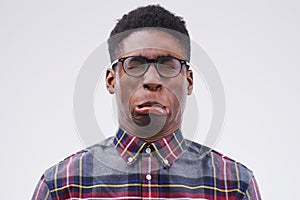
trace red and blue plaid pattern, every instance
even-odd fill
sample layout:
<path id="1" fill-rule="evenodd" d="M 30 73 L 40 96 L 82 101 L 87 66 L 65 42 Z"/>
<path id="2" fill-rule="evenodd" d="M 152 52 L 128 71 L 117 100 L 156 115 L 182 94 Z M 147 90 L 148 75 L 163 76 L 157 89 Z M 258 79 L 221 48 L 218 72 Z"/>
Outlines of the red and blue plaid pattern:
<path id="1" fill-rule="evenodd" d="M 79 152 L 67 158 L 49 169 L 44 173 L 37 186 L 32 199 L 62 200 L 63 199 L 198 199 L 221 200 L 233 200 L 237 199 L 250 200 L 261 200 L 256 181 L 251 171 L 239 163 L 215 151 L 211 150 L 204 157 L 199 155 L 203 146 L 183 138 L 180 130 L 179 130 L 163 139 L 149 144 L 119 128 L 115 137 L 109 138 L 100 143 Z"/>
<path id="2" fill-rule="evenodd" d="M 159 159 L 164 166 L 165 167 L 170 167 L 175 160 L 179 157 L 186 148 L 186 144 L 184 139 L 180 131 L 174 133 L 161 140 L 148 144 L 142 140 L 134 136 L 127 133 L 121 129 L 117 133 L 114 142 L 118 152 L 122 157 L 128 164 L 132 164 L 136 161 L 140 154 L 148 152 L 142 151 L 148 148 L 151 150 L 150 155 L 152 155 Z"/>

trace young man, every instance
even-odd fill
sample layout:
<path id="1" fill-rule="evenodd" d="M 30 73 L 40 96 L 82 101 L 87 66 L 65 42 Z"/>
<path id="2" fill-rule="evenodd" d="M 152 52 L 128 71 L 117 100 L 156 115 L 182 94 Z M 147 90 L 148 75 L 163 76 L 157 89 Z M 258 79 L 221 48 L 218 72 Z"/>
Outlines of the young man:
<path id="1" fill-rule="evenodd" d="M 33 199 L 190 199 L 229 199 L 261 199 L 255 179 L 251 171 L 244 166 L 226 157 L 215 151 L 211 150 L 204 156 L 200 156 L 200 148 L 207 148 L 184 138 L 180 130 L 187 95 L 191 94 L 193 89 L 193 72 L 189 69 L 190 49 L 190 39 L 183 20 L 159 6 L 145 6 L 132 11 L 123 17 L 117 24 L 113 30 L 108 41 L 110 54 L 112 62 L 112 68 L 107 70 L 106 79 L 107 90 L 112 94 L 116 95 L 118 110 L 119 129 L 116 135 L 77 153 L 69 157 L 46 171 L 43 175 L 36 188 Z"/>

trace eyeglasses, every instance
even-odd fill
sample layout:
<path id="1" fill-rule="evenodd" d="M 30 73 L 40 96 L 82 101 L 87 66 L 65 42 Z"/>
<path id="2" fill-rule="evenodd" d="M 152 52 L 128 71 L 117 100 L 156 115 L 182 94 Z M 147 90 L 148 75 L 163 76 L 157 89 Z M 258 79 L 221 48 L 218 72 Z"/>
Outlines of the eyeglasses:
<path id="1" fill-rule="evenodd" d="M 188 71 L 189 67 L 188 61 L 178 59 L 174 57 L 170 56 L 165 56 L 159 57 L 155 59 L 149 59 L 145 57 L 139 56 L 128 56 L 130 57 L 121 58 L 113 62 L 112 65 L 113 69 L 114 69 L 117 63 L 121 62 L 124 72 L 130 76 L 136 77 L 140 77 L 144 75 L 148 70 L 152 62 L 154 65 L 158 73 L 161 77 L 171 78 L 175 77 L 179 75 L 182 69 L 182 66 L 185 65 Z"/>

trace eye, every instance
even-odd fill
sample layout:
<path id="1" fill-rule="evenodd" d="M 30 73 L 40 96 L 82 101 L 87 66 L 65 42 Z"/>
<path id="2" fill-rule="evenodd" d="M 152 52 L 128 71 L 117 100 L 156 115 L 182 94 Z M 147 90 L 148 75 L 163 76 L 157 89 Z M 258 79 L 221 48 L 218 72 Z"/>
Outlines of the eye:
<path id="1" fill-rule="evenodd" d="M 179 69 L 177 68 L 181 66 L 180 62 L 177 59 L 170 57 L 163 57 L 159 59 L 159 62 L 158 62 L 161 68 L 172 69 Z"/>
<path id="2" fill-rule="evenodd" d="M 146 59 L 142 57 L 136 56 L 134 57 L 130 57 L 127 59 L 126 59 L 124 63 L 127 69 L 132 69 L 137 67 L 141 67 L 147 63 Z"/>

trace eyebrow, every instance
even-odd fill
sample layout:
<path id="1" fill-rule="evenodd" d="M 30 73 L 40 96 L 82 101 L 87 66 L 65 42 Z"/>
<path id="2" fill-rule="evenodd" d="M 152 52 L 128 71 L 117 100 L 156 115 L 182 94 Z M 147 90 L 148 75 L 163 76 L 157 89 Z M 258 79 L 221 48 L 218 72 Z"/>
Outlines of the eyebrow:
<path id="1" fill-rule="evenodd" d="M 170 54 L 161 55 L 154 58 L 150 58 L 142 55 L 140 54 L 136 56 L 143 57 L 149 59 L 156 59 L 166 57 L 172 57 L 177 58 L 175 57 Z"/>

